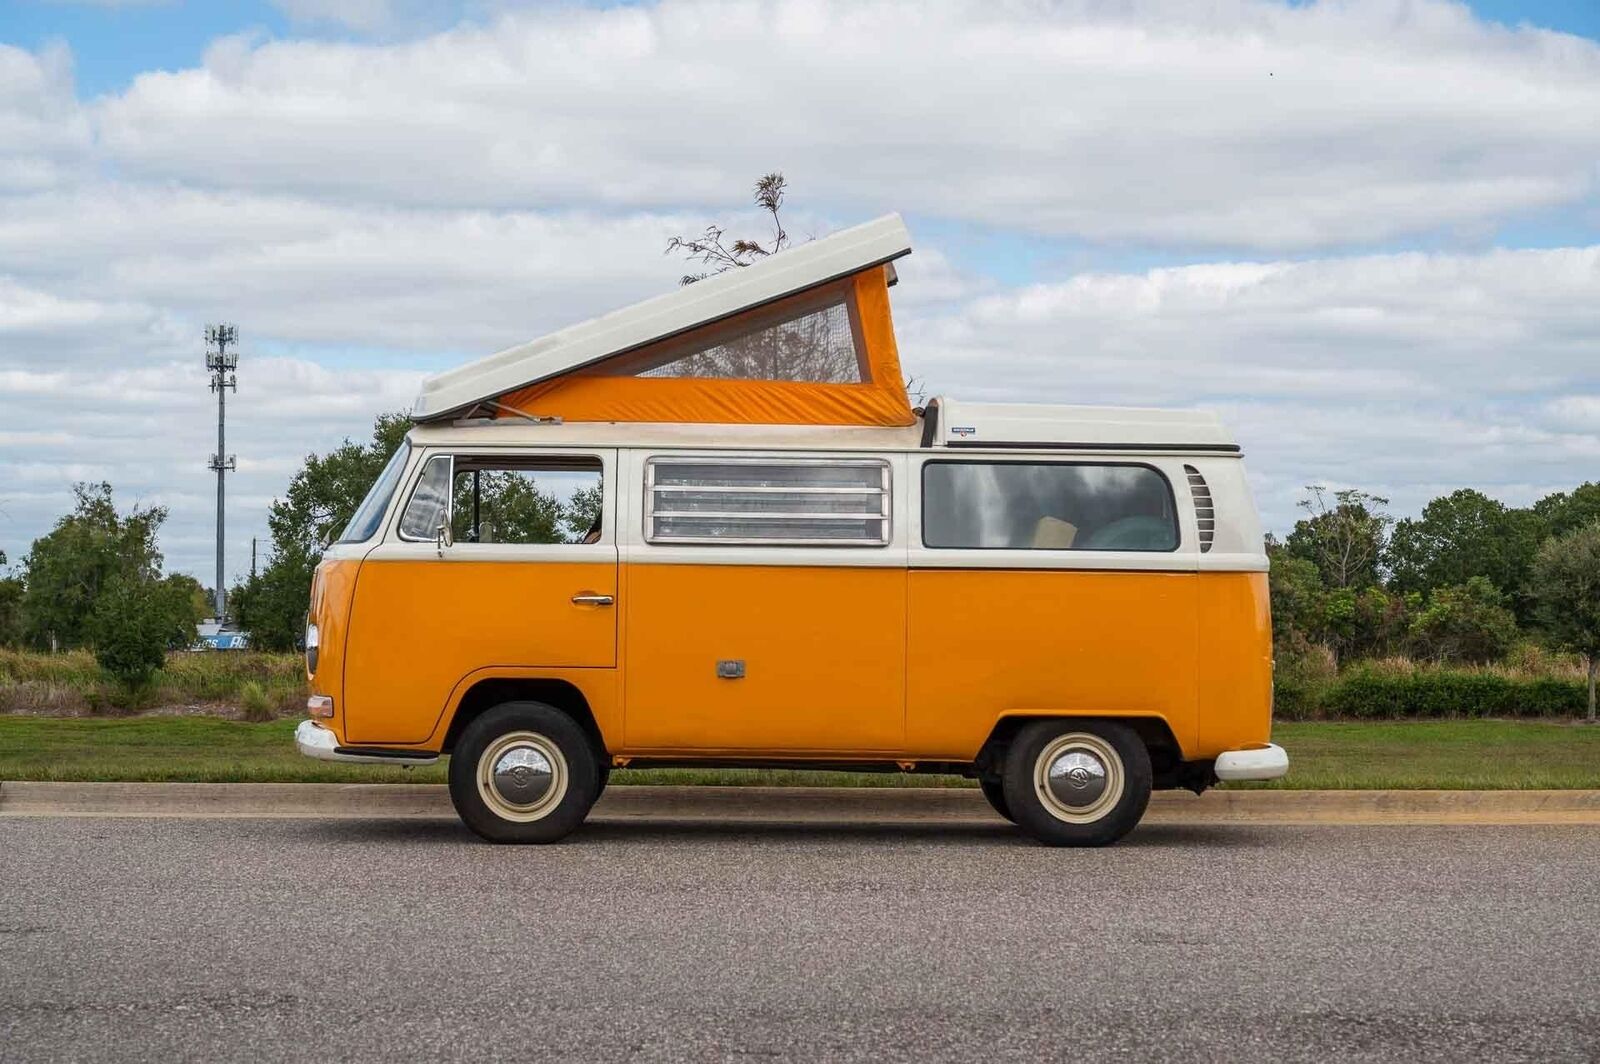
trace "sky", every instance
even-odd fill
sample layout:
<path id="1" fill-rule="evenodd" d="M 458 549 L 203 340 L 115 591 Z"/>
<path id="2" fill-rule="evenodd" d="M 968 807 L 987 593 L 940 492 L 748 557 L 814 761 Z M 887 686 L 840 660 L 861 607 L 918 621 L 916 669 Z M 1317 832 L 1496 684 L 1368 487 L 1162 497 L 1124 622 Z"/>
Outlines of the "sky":
<path id="1" fill-rule="evenodd" d="M 853 0 L 424 3 L 407 0 L 271 0 L 237 3 L 0 0 L 0 547 L 14 565 L 71 504 L 73 482 L 109 480 L 120 503 L 167 506 L 167 567 L 213 582 L 215 408 L 202 358 L 206 323 L 236 322 L 242 339 L 238 395 L 229 395 L 228 580 L 248 572 L 252 536 L 266 544 L 266 510 L 309 454 L 367 434 L 376 413 L 407 409 L 423 376 L 671 288 L 685 265 L 662 253 L 668 238 L 718 223 L 760 231 L 748 197 L 758 175 L 780 169 L 791 182 L 785 221 L 803 239 L 899 210 L 916 242 L 893 298 L 902 362 L 933 393 L 969 398 L 1217 409 L 1240 437 L 1266 525 L 1286 531 L 1307 484 L 1364 488 L 1411 515 L 1436 495 L 1471 485 L 1515 506 L 1600 476 L 1600 4 L 1592 0 L 1347 0 L 1289 4 L 1256 0 Z"/>

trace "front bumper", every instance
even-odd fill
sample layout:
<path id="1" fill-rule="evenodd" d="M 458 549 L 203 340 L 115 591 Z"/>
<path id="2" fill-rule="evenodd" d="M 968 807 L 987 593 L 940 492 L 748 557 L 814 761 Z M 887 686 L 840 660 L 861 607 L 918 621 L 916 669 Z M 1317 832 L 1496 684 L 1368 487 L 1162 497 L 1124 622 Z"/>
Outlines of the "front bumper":
<path id="1" fill-rule="evenodd" d="M 414 755 L 410 752 L 340 747 L 332 730 L 310 719 L 300 722 L 295 733 L 295 742 L 298 752 L 305 756 L 318 760 L 347 763 L 395 765 L 426 765 L 439 761 L 438 755 L 422 753 Z"/>
<path id="2" fill-rule="evenodd" d="M 1268 743 L 1264 747 L 1242 750 L 1225 751 L 1215 759 L 1213 770 L 1218 780 L 1227 781 L 1254 780 L 1268 780 L 1282 777 L 1287 773 L 1289 765 L 1288 753 L 1281 747 Z"/>

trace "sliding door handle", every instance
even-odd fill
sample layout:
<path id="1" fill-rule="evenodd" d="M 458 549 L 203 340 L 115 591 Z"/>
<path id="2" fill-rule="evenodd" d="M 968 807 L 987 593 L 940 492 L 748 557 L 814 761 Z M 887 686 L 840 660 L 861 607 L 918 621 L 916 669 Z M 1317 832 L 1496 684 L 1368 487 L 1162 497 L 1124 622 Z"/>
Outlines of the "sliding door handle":
<path id="1" fill-rule="evenodd" d="M 614 597 L 609 594 L 585 593 L 574 594 L 571 599 L 572 603 L 580 605 L 609 606 L 614 605 Z"/>

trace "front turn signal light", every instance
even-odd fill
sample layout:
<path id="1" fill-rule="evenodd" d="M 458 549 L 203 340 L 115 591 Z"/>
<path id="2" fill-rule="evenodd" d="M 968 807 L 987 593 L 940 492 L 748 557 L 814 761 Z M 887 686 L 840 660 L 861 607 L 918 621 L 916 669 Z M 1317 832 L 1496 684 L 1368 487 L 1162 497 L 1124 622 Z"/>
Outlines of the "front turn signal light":
<path id="1" fill-rule="evenodd" d="M 331 696 L 323 695 L 309 695 L 306 706 L 308 715 L 313 718 L 331 718 L 334 713 L 334 700 Z"/>

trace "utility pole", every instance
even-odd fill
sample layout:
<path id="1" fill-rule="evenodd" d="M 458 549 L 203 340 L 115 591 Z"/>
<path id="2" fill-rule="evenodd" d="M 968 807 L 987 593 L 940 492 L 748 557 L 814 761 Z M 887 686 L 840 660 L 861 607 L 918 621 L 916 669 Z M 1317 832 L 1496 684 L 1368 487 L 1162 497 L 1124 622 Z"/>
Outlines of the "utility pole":
<path id="1" fill-rule="evenodd" d="M 256 578 L 257 562 L 257 537 L 252 537 L 251 546 L 251 560 L 250 577 L 252 581 Z"/>
<path id="2" fill-rule="evenodd" d="M 230 324 L 208 325 L 205 332 L 206 345 L 206 366 L 210 374 L 210 387 L 218 399 L 217 451 L 211 456 L 209 466 L 217 474 L 216 567 L 214 599 L 217 623 L 221 625 L 225 619 L 224 543 L 225 539 L 225 474 L 236 469 L 236 457 L 226 454 L 225 437 L 225 398 L 228 388 L 237 391 L 236 369 L 238 362 L 236 326 Z"/>

